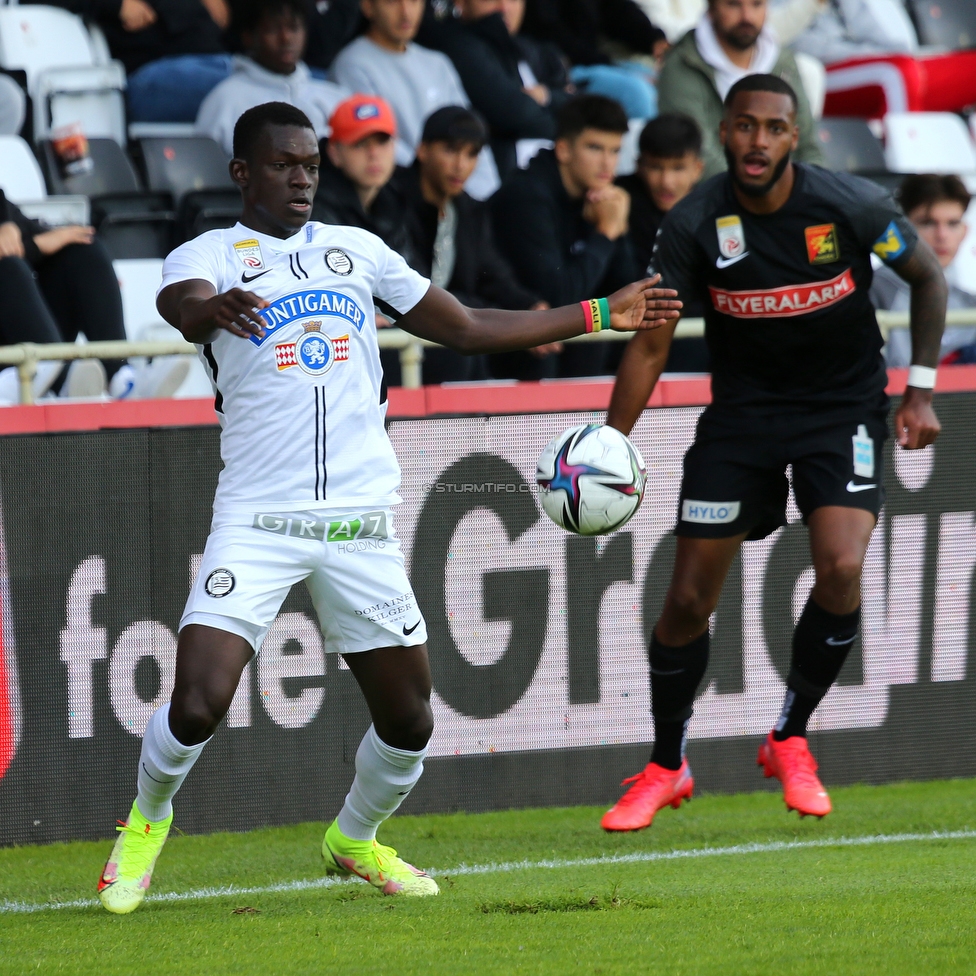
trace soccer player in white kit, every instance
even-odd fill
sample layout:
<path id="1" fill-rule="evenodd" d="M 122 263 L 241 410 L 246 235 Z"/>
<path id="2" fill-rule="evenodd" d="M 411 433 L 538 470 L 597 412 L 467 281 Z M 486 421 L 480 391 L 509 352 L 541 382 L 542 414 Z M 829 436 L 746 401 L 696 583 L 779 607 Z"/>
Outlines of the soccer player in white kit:
<path id="1" fill-rule="evenodd" d="M 205 554 L 181 621 L 173 698 L 152 715 L 143 738 L 135 800 L 99 881 L 99 897 L 110 912 L 126 914 L 141 904 L 172 821 L 172 798 L 230 706 L 243 669 L 260 646 L 292 584 L 306 581 L 328 649 L 342 654 L 365 696 L 373 721 L 357 752 L 353 785 L 321 848 L 328 873 L 360 876 L 386 894 L 435 895 L 436 881 L 375 840 L 377 827 L 397 809 L 419 779 L 433 726 L 425 624 L 408 579 L 391 516 L 401 475 L 386 430 L 373 302 L 408 331 L 467 353 L 504 351 L 558 341 L 600 326 L 630 331 L 658 327 L 679 314 L 675 294 L 642 281 L 594 302 L 537 313 L 468 309 L 414 271 L 378 238 L 360 229 L 309 222 L 321 158 L 310 121 L 294 106 L 274 101 L 248 110 L 236 123 L 231 174 L 243 195 L 242 221 L 231 229 L 211 231 L 179 247 L 166 259 L 157 304 L 160 314 L 197 345 L 214 384 L 223 462 Z M 338 550 L 352 541 L 380 542 L 346 559 Z"/>

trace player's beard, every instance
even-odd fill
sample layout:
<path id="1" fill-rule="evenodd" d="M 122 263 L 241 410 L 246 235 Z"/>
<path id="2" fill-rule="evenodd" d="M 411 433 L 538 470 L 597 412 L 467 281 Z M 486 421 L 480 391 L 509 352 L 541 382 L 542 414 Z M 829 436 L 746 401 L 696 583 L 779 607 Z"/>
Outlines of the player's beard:
<path id="1" fill-rule="evenodd" d="M 723 147 L 729 173 L 736 187 L 748 196 L 758 198 L 767 195 L 783 175 L 791 157 L 790 151 L 777 163 L 769 180 L 761 184 L 754 184 L 746 183 L 739 178 L 736 171 L 736 161 L 729 148 Z"/>

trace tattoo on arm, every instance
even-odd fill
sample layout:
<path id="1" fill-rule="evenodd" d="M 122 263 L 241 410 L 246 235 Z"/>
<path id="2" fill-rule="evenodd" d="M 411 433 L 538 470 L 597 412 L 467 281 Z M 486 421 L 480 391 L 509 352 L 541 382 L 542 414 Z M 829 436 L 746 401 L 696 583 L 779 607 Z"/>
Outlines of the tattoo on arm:
<path id="1" fill-rule="evenodd" d="M 911 286 L 910 327 L 912 342 L 912 363 L 932 367 L 937 367 L 945 323 L 945 315 L 948 290 L 944 274 L 936 256 L 924 242 L 919 240 L 911 257 L 902 265 L 896 269 L 896 273 Z"/>

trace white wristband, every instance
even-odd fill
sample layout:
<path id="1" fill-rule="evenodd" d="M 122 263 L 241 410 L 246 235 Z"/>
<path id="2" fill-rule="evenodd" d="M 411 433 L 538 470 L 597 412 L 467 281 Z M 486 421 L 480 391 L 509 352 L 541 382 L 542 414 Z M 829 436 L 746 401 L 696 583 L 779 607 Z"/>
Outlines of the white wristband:
<path id="1" fill-rule="evenodd" d="M 935 388 L 937 369 L 918 365 L 911 365 L 908 374 L 907 385 L 919 389 L 931 390 Z"/>

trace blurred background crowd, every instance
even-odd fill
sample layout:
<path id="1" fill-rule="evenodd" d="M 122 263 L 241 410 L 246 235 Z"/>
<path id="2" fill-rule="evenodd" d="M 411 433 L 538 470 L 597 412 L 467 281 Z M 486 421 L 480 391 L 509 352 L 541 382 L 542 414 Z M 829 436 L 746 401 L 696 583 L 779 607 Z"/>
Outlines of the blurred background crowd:
<path id="1" fill-rule="evenodd" d="M 234 123 L 243 110 L 266 101 L 288 101 L 306 112 L 321 139 L 323 162 L 313 219 L 367 228 L 468 306 L 522 309 L 555 306 L 610 292 L 646 273 L 658 225 L 695 184 L 727 166 L 717 135 L 724 96 L 734 82 L 748 73 L 776 73 L 791 83 L 799 95 L 797 160 L 866 175 L 890 188 L 938 256 L 950 283 L 950 308 L 976 308 L 976 240 L 966 219 L 976 175 L 976 4 L 969 0 L 290 0 L 64 0 L 62 4 L 0 7 L 0 343 L 159 338 L 171 333 L 152 308 L 162 259 L 175 244 L 210 229 L 234 225 L 241 209 L 227 172 Z M 44 364 L 35 379 L 36 395 L 123 398 L 207 393 L 189 359 Z M 549 345 L 524 353 L 468 358 L 440 348 L 425 353 L 425 383 L 574 377 L 614 373 L 621 344 Z M 708 372 L 708 354 L 701 339 L 681 339 L 673 345 L 669 371 Z M 942 353 L 948 362 L 976 362 L 976 325 L 948 328 Z M 878 309 L 908 310 L 908 289 L 882 268 L 871 291 Z M 890 366 L 907 365 L 910 350 L 905 330 L 893 332 L 886 348 Z M 0 403 L 17 400 L 15 370 L 0 371 Z M 399 383 L 399 360 L 393 350 L 383 356 L 388 383 Z"/>

